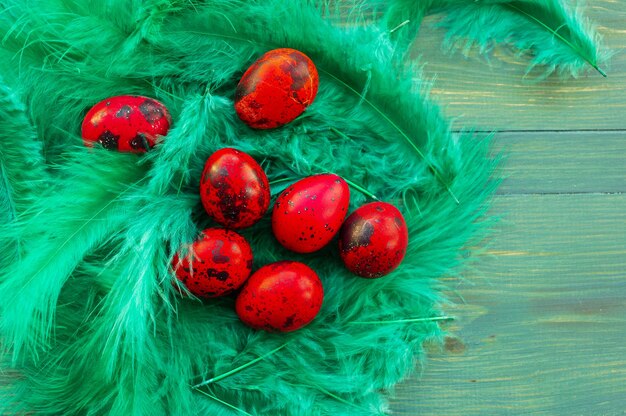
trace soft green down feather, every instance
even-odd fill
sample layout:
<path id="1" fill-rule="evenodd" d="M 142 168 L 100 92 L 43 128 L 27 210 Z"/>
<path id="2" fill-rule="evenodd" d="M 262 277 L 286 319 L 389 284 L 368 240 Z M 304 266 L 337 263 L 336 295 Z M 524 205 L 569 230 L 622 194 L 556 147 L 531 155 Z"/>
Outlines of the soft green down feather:
<path id="1" fill-rule="evenodd" d="M 493 41 L 507 41 L 536 56 L 532 62 L 576 74 L 588 63 L 567 45 L 578 45 L 598 63 L 593 35 L 556 2 L 535 2 L 529 10 L 542 19 L 552 19 L 543 27 L 501 1 L 390 1 L 384 14 L 380 6 L 355 8 L 342 21 L 337 3 L 314 6 L 308 1 L 181 0 L 107 1 L 57 0 L 1 0 L 0 5 L 0 290 L 0 335 L 4 376 L 0 390 L 0 414 L 118 415 L 360 415 L 385 413 L 395 384 L 418 369 L 424 356 L 422 342 L 442 336 L 436 317 L 443 315 L 440 277 L 458 273 L 466 253 L 488 231 L 484 215 L 498 180 L 491 179 L 497 161 L 490 156 L 490 139 L 453 131 L 428 96 L 429 85 L 418 81 L 420 69 L 405 59 L 423 16 L 435 12 L 447 12 L 450 37 L 465 37 L 485 47 Z M 198 180 L 205 160 L 214 150 L 233 145 L 261 161 L 271 181 L 294 180 L 314 173 L 334 172 L 403 210 L 410 232 L 410 246 L 402 267 L 379 280 L 360 279 L 345 271 L 332 245 L 310 256 L 287 253 L 273 239 L 268 218 L 241 233 L 252 243 L 256 267 L 280 259 L 302 260 L 318 271 L 327 293 L 318 319 L 302 330 L 287 334 L 270 334 L 249 329 L 237 320 L 231 298 L 202 302 L 175 295 L 168 266 L 174 251 L 210 224 L 199 203 Z M 294 47 L 312 57 L 320 72 L 320 89 L 315 103 L 293 123 L 272 131 L 252 131 L 237 119 L 233 110 L 233 92 L 240 75 L 260 54 L 274 47 Z M 144 157 L 82 147 L 80 125 L 87 108 L 106 97 L 123 94 L 147 94 L 165 103 L 173 115 L 173 127 L 162 143 Z M 483 28 L 459 22 L 484 20 L 510 22 Z M 353 187 L 351 209 L 365 202 L 366 196 Z M 548 28 L 556 28 L 569 42 L 560 42 Z M 215 381 L 195 391 L 192 386 L 217 377 Z M 275 182 L 274 195 L 288 182 Z"/>

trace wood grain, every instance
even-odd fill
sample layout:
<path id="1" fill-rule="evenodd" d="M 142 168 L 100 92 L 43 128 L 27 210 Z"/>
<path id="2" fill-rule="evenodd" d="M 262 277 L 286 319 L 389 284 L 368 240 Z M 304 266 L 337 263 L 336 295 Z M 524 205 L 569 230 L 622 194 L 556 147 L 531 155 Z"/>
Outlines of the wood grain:
<path id="1" fill-rule="evenodd" d="M 448 295 L 458 305 L 447 308 L 446 312 L 459 318 L 451 326 L 442 348 L 432 347 L 422 378 L 413 378 L 400 385 L 391 409 L 395 415 L 625 415 L 626 411 L 626 53 L 626 0 L 588 0 L 585 14 L 597 23 L 606 45 L 615 53 L 607 80 L 592 72 L 576 80 L 549 79 L 541 82 L 523 78 L 527 63 L 504 48 L 496 49 L 489 65 L 480 57 L 443 56 L 440 46 L 444 31 L 432 27 L 438 17 L 430 17 L 415 45 L 427 63 L 425 73 L 437 77 L 433 94 L 457 128 L 477 126 L 487 131 L 498 130 L 495 149 L 508 155 L 501 172 L 505 179 L 493 204 L 492 213 L 503 218 L 488 251 L 475 268 L 466 273 L 463 281 L 448 281 L 455 290 Z"/>
<path id="2" fill-rule="evenodd" d="M 585 132 L 517 132 L 501 133 L 497 135 L 495 152 L 506 154 L 506 160 L 502 166 L 501 175 L 505 178 L 499 190 L 499 194 L 550 193 L 609 193 L 626 192 L 626 132 Z"/>
<path id="3" fill-rule="evenodd" d="M 421 380 L 412 380 L 399 388 L 394 407 L 397 414 L 455 415 L 520 414 L 616 415 L 626 411 L 626 195 L 581 194 L 577 195 L 519 195 L 498 197 L 493 208 L 494 212 L 507 213 L 506 224 L 498 235 L 489 257 L 485 258 L 476 272 L 466 276 L 466 283 L 459 283 L 456 288 L 466 301 L 448 311 L 460 318 L 450 330 L 459 337 L 447 342 L 444 351 L 433 353 Z"/>

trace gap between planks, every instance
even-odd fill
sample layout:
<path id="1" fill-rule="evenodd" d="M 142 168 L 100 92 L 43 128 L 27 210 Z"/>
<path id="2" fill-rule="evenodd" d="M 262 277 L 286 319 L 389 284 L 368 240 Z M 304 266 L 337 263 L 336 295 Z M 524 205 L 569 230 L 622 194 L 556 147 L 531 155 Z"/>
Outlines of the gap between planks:
<path id="1" fill-rule="evenodd" d="M 626 129 L 577 129 L 573 130 L 553 129 L 508 129 L 510 130 L 502 129 L 486 130 L 480 129 L 482 130 L 472 130 L 469 132 L 474 133 L 488 134 L 511 133 L 521 134 L 526 133 L 561 133 L 565 134 L 574 133 L 584 133 L 595 132 L 602 133 L 606 132 L 615 133 L 626 133 Z M 467 133 L 468 130 L 453 129 L 452 132 L 458 134 L 463 133 Z"/>

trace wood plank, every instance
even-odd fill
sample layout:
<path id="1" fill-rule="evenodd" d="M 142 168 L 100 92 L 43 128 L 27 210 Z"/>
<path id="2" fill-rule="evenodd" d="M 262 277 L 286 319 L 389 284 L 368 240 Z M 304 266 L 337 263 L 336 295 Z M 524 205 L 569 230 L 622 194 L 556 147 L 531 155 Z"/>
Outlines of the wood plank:
<path id="1" fill-rule="evenodd" d="M 399 386 L 392 408 L 397 415 L 459 415 L 510 414 L 618 415 L 626 411 L 626 195 L 579 194 L 575 195 L 518 195 L 497 197 L 493 209 L 497 213 L 508 213 L 507 220 L 496 237 L 489 256 L 483 259 L 478 271 L 469 272 L 466 281 L 455 286 L 466 302 L 446 311 L 460 318 L 450 329 L 460 337 L 447 339 L 445 351 L 432 353 L 421 380 L 412 379 Z"/>
<path id="2" fill-rule="evenodd" d="M 501 168 L 501 175 L 505 178 L 499 190 L 499 194 L 542 193 L 575 193 L 592 192 L 609 193 L 626 192 L 626 133 L 616 132 L 532 132 L 528 133 L 500 133 L 496 135 L 495 152 L 504 152 L 506 159 Z"/>
<path id="3" fill-rule="evenodd" d="M 484 58 L 472 54 L 467 60 L 459 53 L 446 56 L 441 46 L 445 31 L 432 27 L 440 17 L 429 15 L 415 44 L 415 55 L 422 54 L 422 61 L 426 63 L 425 75 L 437 78 L 431 96 L 445 107 L 445 114 L 452 117 L 460 117 L 453 122 L 456 128 L 467 126 L 503 130 L 568 130 L 591 129 L 626 129 L 626 28 L 626 0 L 588 0 L 583 13 L 596 24 L 607 48 L 615 54 L 607 68 L 608 78 L 603 78 L 593 70 L 578 79 L 559 80 L 557 76 L 541 82 L 531 77 L 524 79 L 528 61 L 505 46 L 496 48 L 488 64 Z"/>

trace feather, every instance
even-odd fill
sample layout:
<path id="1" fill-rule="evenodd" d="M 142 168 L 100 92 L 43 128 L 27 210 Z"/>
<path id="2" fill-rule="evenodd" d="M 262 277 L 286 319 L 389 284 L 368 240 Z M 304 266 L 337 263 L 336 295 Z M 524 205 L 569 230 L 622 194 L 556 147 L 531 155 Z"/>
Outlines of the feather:
<path id="1" fill-rule="evenodd" d="M 3 344 L 12 349 L 16 361 L 25 348 L 33 353 L 46 344 L 53 325 L 53 318 L 60 291 L 69 276 L 85 255 L 107 237 L 110 232 L 118 228 L 123 217 L 115 211 L 124 195 L 131 188 L 123 183 L 141 171 L 128 158 L 115 155 L 101 157 L 96 154 L 89 154 L 81 148 L 57 174 L 56 184 L 48 189 L 40 190 L 37 200 L 29 206 L 29 215 L 18 216 L 14 227 L 2 234 L 22 239 L 23 252 L 20 261 L 7 264 L 0 282 L 0 289 L 5 299 L 0 306 L 1 324 Z"/>
<path id="2" fill-rule="evenodd" d="M 392 0 L 389 4 L 383 16 L 383 21 L 389 33 L 390 39 L 395 42 L 401 53 L 406 54 L 411 44 L 416 38 L 423 19 L 436 1 L 430 0 Z"/>
<path id="3" fill-rule="evenodd" d="M 505 42 L 514 45 L 521 53 L 531 55 L 531 62 L 527 72 L 538 66 L 544 68 L 545 75 L 555 72 L 563 76 L 567 75 L 578 76 L 588 65 L 596 69 L 602 76 L 607 74 L 598 66 L 607 59 L 607 55 L 599 46 L 599 37 L 589 22 L 581 16 L 580 9 L 573 10 L 560 0 L 541 1 L 535 0 L 512 1 L 498 0 L 489 0 L 478 2 L 467 2 L 456 0 L 437 9 L 446 14 L 441 25 L 448 30 L 446 42 L 449 49 L 457 49 L 461 47 L 467 52 L 475 44 L 483 54 L 491 51 L 496 43 Z"/>
<path id="4" fill-rule="evenodd" d="M 15 92 L 4 83 L 0 77 L 0 227 L 6 230 L 17 227 L 16 220 L 19 215 L 23 215 L 37 199 L 37 195 L 32 188 L 44 187 L 48 179 L 48 174 L 45 168 L 41 142 L 37 138 L 36 132 L 26 113 L 26 108 Z M 19 259 L 21 240 L 21 232 L 0 233 L 0 270 L 6 265 L 14 262 Z"/>

